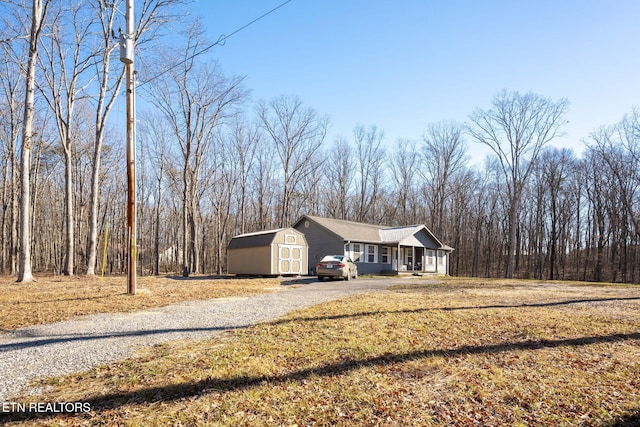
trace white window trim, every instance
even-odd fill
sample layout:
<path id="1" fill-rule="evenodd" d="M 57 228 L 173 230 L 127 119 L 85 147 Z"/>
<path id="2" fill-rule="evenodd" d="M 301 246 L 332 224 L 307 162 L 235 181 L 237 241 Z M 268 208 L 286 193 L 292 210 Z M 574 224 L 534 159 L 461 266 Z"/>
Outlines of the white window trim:
<path id="1" fill-rule="evenodd" d="M 380 249 L 380 260 L 382 264 L 391 264 L 392 262 L 391 257 L 392 252 L 391 247 L 386 246 L 382 246 Z M 383 249 L 384 249 L 388 250 L 386 254 L 383 253 Z M 387 261 L 385 263 L 384 259 L 384 255 L 385 256 L 387 257 Z"/>
<path id="2" fill-rule="evenodd" d="M 364 262 L 367 263 L 378 263 L 378 245 L 372 244 L 366 244 L 365 247 L 365 258 Z M 373 255 L 373 261 L 369 261 L 369 256 L 371 254 L 369 251 L 370 246 L 374 248 Z"/>
<path id="3" fill-rule="evenodd" d="M 432 250 L 427 250 L 427 256 L 426 254 L 427 261 L 427 265 L 431 266 L 435 265 L 434 258 L 434 251 Z"/>
<path id="4" fill-rule="evenodd" d="M 364 253 L 364 244 L 355 242 L 357 243 L 350 243 L 349 246 L 348 254 L 349 258 L 353 260 L 354 262 L 359 263 L 366 262 L 362 260 L 362 257 Z M 357 244 L 359 248 L 357 252 L 354 248 Z"/>

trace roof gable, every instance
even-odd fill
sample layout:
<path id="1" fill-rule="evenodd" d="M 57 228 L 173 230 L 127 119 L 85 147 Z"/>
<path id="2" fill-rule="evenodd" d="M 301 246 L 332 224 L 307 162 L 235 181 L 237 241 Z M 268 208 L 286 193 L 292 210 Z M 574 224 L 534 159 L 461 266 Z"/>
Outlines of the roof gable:
<path id="1" fill-rule="evenodd" d="M 396 227 L 392 227 L 381 230 L 382 237 L 385 243 L 391 243 L 403 245 L 414 246 L 418 243 L 422 244 L 424 247 L 436 249 L 444 249 L 444 245 L 437 238 L 425 225 L 410 225 L 412 226 Z"/>

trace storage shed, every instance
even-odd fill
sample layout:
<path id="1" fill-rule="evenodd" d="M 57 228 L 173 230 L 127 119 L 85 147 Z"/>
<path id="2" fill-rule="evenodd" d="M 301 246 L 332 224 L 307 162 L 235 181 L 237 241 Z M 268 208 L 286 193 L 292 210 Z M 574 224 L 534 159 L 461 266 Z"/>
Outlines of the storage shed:
<path id="1" fill-rule="evenodd" d="M 243 234 L 233 237 L 227 248 L 228 256 L 228 273 L 238 275 L 295 275 L 306 274 L 308 270 L 308 245 L 304 234 L 292 228 L 281 228 L 277 229 Z"/>

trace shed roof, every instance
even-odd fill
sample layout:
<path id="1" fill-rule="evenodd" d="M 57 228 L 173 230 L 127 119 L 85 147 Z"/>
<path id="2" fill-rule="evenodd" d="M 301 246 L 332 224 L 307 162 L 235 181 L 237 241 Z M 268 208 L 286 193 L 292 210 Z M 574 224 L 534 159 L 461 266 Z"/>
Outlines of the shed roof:
<path id="1" fill-rule="evenodd" d="M 227 248 L 228 249 L 236 249 L 253 247 L 266 246 L 270 245 L 273 241 L 277 233 L 278 233 L 286 229 L 284 228 L 278 228 L 280 229 L 267 230 L 243 234 L 233 237 Z"/>

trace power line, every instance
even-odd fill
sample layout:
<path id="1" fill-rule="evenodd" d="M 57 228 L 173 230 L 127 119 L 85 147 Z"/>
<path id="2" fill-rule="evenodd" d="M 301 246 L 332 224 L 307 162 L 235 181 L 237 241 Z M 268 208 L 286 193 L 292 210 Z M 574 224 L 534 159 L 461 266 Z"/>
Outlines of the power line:
<path id="1" fill-rule="evenodd" d="M 235 30 L 228 35 L 221 34 L 216 42 L 196 52 L 192 55 L 184 59 L 159 73 L 138 84 L 138 88 L 160 77 L 173 69 L 198 56 L 208 51 L 216 46 L 223 46 L 226 42 L 226 40 L 273 13 L 293 0 L 287 0 L 272 9 Z"/>

